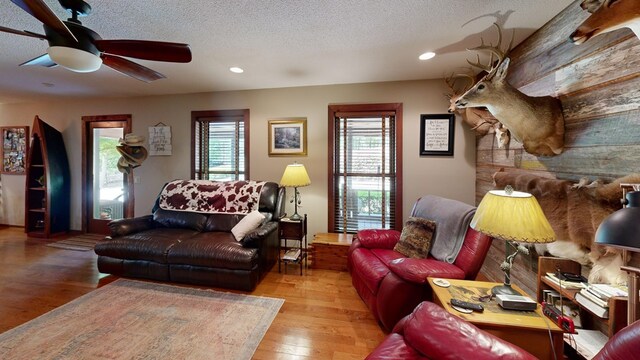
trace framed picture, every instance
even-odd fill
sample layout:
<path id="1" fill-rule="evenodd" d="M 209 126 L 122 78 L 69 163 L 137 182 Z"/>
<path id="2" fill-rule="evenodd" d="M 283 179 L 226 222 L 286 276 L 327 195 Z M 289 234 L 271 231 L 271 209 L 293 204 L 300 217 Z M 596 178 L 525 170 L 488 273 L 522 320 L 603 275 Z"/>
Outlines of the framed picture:
<path id="1" fill-rule="evenodd" d="M 307 156 L 307 122 L 306 118 L 290 118 L 292 119 L 269 120 L 268 125 L 268 133 L 269 139 L 268 143 L 269 149 L 269 156 Z"/>
<path id="2" fill-rule="evenodd" d="M 0 172 L 7 174 L 25 174 L 26 158 L 28 153 L 29 139 L 29 126 L 22 126 L 20 127 L 1 127 L 2 135 L 2 168 Z"/>
<path id="3" fill-rule="evenodd" d="M 420 156 L 453 156 L 454 150 L 454 126 L 455 114 L 421 114 L 421 121 L 420 146 Z"/>

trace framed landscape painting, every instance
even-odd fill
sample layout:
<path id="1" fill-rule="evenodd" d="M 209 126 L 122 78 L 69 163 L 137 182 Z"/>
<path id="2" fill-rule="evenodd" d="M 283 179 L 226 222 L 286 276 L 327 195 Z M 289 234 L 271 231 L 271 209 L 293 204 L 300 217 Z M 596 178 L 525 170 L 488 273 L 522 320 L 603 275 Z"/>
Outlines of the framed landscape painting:
<path id="1" fill-rule="evenodd" d="M 2 164 L 1 173 L 10 174 L 25 174 L 26 158 L 28 153 L 29 139 L 29 126 L 20 126 L 18 127 L 1 127 L 2 135 Z"/>
<path id="2" fill-rule="evenodd" d="M 268 124 L 269 148 L 269 156 L 307 156 L 307 122 L 306 118 L 291 118 L 293 119 L 269 120 Z"/>

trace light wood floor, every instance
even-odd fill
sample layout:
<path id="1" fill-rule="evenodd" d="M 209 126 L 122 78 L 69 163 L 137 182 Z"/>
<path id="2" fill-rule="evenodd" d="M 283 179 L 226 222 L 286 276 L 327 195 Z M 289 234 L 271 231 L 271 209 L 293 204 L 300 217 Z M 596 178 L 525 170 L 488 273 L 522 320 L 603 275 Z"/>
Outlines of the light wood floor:
<path id="1" fill-rule="evenodd" d="M 254 359 L 362 359 L 382 341 L 385 335 L 353 288 L 348 273 L 328 270 L 309 270 L 301 277 L 297 267 L 290 267 L 287 274 L 279 274 L 276 265 L 252 294 L 257 295 L 284 298 L 285 302 L 254 355 Z M 13 328 L 114 280 L 113 276 L 105 276 L 97 271 L 95 254 L 90 251 L 85 252 L 59 249 L 45 246 L 53 240 L 27 238 L 22 228 L 11 227 L 0 230 L 0 333 Z"/>

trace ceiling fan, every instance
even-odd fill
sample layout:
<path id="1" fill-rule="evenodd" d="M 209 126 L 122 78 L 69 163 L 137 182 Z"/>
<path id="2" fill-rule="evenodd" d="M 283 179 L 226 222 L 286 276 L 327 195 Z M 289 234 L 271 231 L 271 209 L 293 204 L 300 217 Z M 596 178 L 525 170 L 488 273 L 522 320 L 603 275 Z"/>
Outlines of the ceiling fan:
<path id="1" fill-rule="evenodd" d="M 15 34 L 32 37 L 48 41 L 49 47 L 47 53 L 20 64 L 20 66 L 32 65 L 50 67 L 59 65 L 76 72 L 89 72 L 96 71 L 103 64 L 121 73 L 142 81 L 147 82 L 165 78 L 163 74 L 124 58 L 122 56 L 148 60 L 169 62 L 188 63 L 193 58 L 188 44 L 139 40 L 104 40 L 97 33 L 81 24 L 77 17 L 89 15 L 92 7 L 83 0 L 58 0 L 61 6 L 71 13 L 71 17 L 66 21 L 61 21 L 46 4 L 43 0 L 10 0 L 15 4 L 43 23 L 45 35 L 25 30 L 17 30 L 0 26 L 0 31 Z"/>

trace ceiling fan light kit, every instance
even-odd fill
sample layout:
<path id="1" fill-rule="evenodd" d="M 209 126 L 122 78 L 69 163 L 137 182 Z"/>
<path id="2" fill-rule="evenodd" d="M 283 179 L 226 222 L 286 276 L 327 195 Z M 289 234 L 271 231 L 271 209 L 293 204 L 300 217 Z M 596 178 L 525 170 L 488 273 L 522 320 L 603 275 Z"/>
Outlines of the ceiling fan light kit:
<path id="1" fill-rule="evenodd" d="M 0 32 L 4 32 L 47 40 L 49 47 L 46 54 L 36 57 L 19 65 L 24 66 L 37 66 L 54 67 L 58 65 L 75 72 L 86 73 L 98 70 L 103 64 L 123 74 L 144 82 L 149 82 L 164 78 L 164 75 L 125 58 L 126 57 L 155 61 L 187 63 L 193 58 L 188 44 L 138 40 L 104 40 L 94 31 L 82 25 L 77 17 L 89 15 L 92 7 L 83 0 L 58 0 L 61 6 L 70 12 L 71 17 L 65 21 L 60 20 L 47 5 L 43 0 L 10 0 L 15 4 L 43 23 L 45 35 L 38 34 L 33 32 L 12 29 L 0 26 Z"/>
<path id="2" fill-rule="evenodd" d="M 102 66 L 102 59 L 98 56 L 86 51 L 64 46 L 52 46 L 47 49 L 47 52 L 52 60 L 59 65 L 74 72 L 85 73 L 97 71 Z"/>

